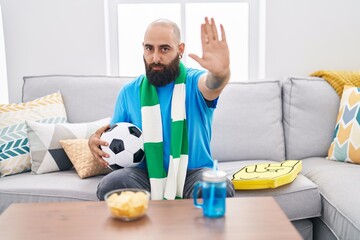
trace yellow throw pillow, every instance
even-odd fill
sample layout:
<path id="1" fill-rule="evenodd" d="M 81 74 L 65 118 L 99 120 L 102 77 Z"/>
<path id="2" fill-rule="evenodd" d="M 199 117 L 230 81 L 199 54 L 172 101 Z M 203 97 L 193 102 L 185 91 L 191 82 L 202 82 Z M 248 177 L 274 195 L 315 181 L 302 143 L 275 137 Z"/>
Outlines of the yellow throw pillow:
<path id="1" fill-rule="evenodd" d="M 68 156 L 80 178 L 84 179 L 93 176 L 104 174 L 111 172 L 111 170 L 100 165 L 97 162 L 93 157 L 88 146 L 88 139 L 72 139 L 70 140 L 60 140 L 60 143 Z"/>
<path id="2" fill-rule="evenodd" d="M 15 104 L 0 104 L 0 175 L 1 177 L 30 170 L 31 166 L 30 157 L 30 153 L 27 134 L 27 127 L 24 121 L 35 121 L 39 123 L 67 123 L 67 117 L 64 104 L 60 93 L 54 93 L 28 102 Z"/>
<path id="3" fill-rule="evenodd" d="M 241 169 L 233 175 L 232 182 L 236 190 L 246 190 L 257 189 L 274 188 L 290 183 L 295 179 L 298 174 L 302 169 L 302 162 L 299 160 L 287 160 L 282 162 L 276 163 L 264 163 L 246 166 Z"/>
<path id="4" fill-rule="evenodd" d="M 353 163 L 360 164 L 360 88 L 357 87 L 345 86 L 343 92 L 341 99 L 335 128 L 334 133 L 334 138 L 329 148 L 328 153 L 328 159 L 333 160 Z"/>

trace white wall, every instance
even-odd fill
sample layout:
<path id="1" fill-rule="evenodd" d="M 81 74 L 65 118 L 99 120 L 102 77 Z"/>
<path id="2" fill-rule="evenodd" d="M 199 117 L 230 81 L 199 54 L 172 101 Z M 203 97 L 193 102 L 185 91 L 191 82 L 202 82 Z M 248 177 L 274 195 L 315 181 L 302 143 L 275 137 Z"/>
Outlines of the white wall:
<path id="1" fill-rule="evenodd" d="M 3 13 L 8 76 L 9 96 L 9 102 L 17 102 L 21 101 L 22 77 L 30 75 L 57 74 L 91 74 L 104 75 L 106 71 L 105 58 L 104 21 L 103 0 L 0 0 Z"/>
<path id="2" fill-rule="evenodd" d="M 22 77 L 29 75 L 58 74 L 87 74 L 106 75 L 106 55 L 104 31 L 104 0 L 0 0 L 2 8 L 5 37 L 7 68 L 10 102 L 20 102 L 21 98 Z M 306 76 L 319 69 L 360 69 L 360 1 L 356 0 L 267 0 L 266 5 L 266 29 L 265 78 L 281 79 L 285 76 L 292 75 Z"/>
<path id="3" fill-rule="evenodd" d="M 265 75 L 269 78 L 282 78 L 289 75 L 306 76 L 317 70 L 323 69 L 330 70 L 360 70 L 360 1 L 356 0 L 268 0 L 267 5 L 266 52 L 266 66 Z"/>
<path id="4" fill-rule="evenodd" d="M 5 53 L 4 37 L 3 32 L 2 14 L 1 5 L 0 6 L 0 104 L 3 103 L 8 103 L 8 90 L 6 66 Z"/>

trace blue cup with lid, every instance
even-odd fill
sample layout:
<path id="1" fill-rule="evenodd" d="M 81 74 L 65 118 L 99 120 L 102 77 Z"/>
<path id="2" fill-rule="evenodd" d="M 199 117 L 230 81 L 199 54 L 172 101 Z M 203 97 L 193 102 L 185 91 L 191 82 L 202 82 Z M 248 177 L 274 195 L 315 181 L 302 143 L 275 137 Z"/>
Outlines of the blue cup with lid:
<path id="1" fill-rule="evenodd" d="M 193 195 L 194 205 L 198 208 L 203 208 L 203 216 L 210 218 L 220 218 L 224 216 L 226 211 L 226 174 L 224 171 L 211 170 L 203 172 L 202 177 L 202 181 L 195 182 Z M 199 203 L 197 198 L 199 190 L 201 190 L 202 199 L 202 203 Z"/>

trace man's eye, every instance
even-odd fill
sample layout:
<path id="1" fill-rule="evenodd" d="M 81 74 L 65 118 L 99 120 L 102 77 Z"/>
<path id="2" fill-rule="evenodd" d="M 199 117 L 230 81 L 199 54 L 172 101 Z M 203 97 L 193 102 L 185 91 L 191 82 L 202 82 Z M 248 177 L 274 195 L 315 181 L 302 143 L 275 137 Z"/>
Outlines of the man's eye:
<path id="1" fill-rule="evenodd" d="M 145 50 L 147 51 L 151 51 L 152 49 L 153 48 L 149 46 L 145 46 Z"/>
<path id="2" fill-rule="evenodd" d="M 167 47 L 166 47 L 164 48 L 162 48 L 162 52 L 167 52 L 171 49 Z"/>

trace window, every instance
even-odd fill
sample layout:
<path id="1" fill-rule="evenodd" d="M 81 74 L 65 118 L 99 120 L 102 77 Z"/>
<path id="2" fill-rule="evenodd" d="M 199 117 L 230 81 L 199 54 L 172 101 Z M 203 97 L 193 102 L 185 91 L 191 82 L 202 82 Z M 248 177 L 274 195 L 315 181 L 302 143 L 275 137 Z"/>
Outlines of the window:
<path id="1" fill-rule="evenodd" d="M 0 6 L 0 87 L 0 104 L 3 104 L 8 103 L 8 90 L 7 77 L 5 57 L 5 52 L 4 35 L 2 18 L 2 14 L 1 5 Z"/>
<path id="2" fill-rule="evenodd" d="M 154 20 L 158 18 L 168 18 L 175 22 L 181 27 L 180 4 L 165 4 L 118 4 L 118 45 L 119 67 L 119 75 L 124 76 L 136 76 L 140 73 L 144 72 L 144 66 L 142 58 L 143 52 L 142 44 L 147 25 Z M 137 20 L 141 17 L 141 21 Z"/>
<path id="3" fill-rule="evenodd" d="M 105 21 L 107 49 L 107 72 L 109 75 L 132 76 L 136 76 L 144 72 L 144 64 L 142 58 L 143 51 L 142 46 L 143 36 L 147 26 L 152 21 L 159 18 L 166 18 L 170 19 L 178 24 L 182 33 L 182 41 L 186 43 L 185 53 L 182 60 L 188 67 L 201 68 L 194 60 L 188 57 L 188 53 L 194 53 L 201 56 L 200 24 L 203 23 L 205 16 L 214 17 L 217 25 L 224 24 L 227 39 L 230 50 L 230 56 L 232 75 L 231 81 L 246 81 L 253 78 L 259 78 L 259 50 L 261 46 L 259 44 L 259 1 L 250 0 L 216 1 L 190 1 L 186 0 L 160 1 L 136 1 L 135 3 L 129 0 L 107 0 L 105 3 L 105 17 L 109 21 Z"/>
<path id="4" fill-rule="evenodd" d="M 248 29 L 249 21 L 249 12 L 248 3 L 241 2 L 243 3 L 192 3 L 186 4 L 185 26 L 187 49 L 187 53 L 195 53 L 201 56 L 200 24 L 204 21 L 204 16 L 210 16 L 214 17 L 217 25 L 220 23 L 224 25 L 228 44 L 230 51 L 230 64 L 232 75 L 231 79 L 234 81 L 246 81 L 248 78 L 248 55 L 249 46 L 248 42 L 249 36 L 249 27 Z M 188 66 L 200 68 L 200 66 L 192 58 L 186 58 L 185 60 Z"/>

